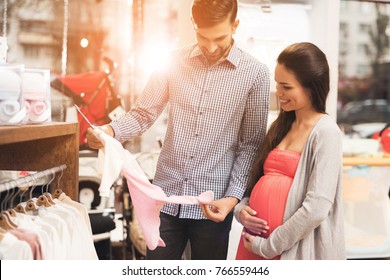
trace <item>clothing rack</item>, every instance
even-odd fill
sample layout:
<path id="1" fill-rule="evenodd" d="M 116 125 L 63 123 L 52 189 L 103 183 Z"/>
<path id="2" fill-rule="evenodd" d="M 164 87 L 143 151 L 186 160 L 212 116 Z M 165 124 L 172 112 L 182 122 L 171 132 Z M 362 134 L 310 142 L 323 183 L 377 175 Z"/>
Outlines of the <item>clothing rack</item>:
<path id="1" fill-rule="evenodd" d="M 29 187 L 35 185 L 36 183 L 40 178 L 47 177 L 56 173 L 61 172 L 67 168 L 66 164 L 62 164 L 62 165 L 44 170 L 30 175 L 6 182 L 0 184 L 0 192 L 9 191 L 9 190 L 20 186 L 25 187 Z"/>

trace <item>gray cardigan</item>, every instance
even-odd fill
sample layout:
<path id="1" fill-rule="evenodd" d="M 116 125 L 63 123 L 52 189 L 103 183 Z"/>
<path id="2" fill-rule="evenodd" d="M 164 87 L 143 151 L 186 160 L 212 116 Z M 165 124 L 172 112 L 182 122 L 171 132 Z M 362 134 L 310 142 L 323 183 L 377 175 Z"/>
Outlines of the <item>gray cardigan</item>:
<path id="1" fill-rule="evenodd" d="M 331 117 L 324 115 L 314 127 L 303 149 L 297 170 L 288 196 L 282 225 L 276 228 L 267 239 L 256 236 L 252 244 L 252 250 L 257 254 L 266 258 L 272 258 L 280 254 L 282 260 L 291 259 L 295 260 L 300 259 L 346 259 L 344 227 L 341 183 L 342 177 L 342 142 L 341 133 L 337 125 Z M 234 215 L 239 222 L 239 214 L 242 208 L 248 204 L 248 198 L 244 198 L 234 209 Z"/>

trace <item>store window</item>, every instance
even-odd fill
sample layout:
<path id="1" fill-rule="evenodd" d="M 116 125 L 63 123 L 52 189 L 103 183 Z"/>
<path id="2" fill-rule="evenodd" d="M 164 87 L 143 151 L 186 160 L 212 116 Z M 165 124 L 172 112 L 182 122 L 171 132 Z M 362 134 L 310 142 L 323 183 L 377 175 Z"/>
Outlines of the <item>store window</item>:
<path id="1" fill-rule="evenodd" d="M 368 67 L 366 64 L 359 64 L 357 65 L 356 76 L 360 77 L 364 77 L 369 75 L 370 71 L 369 65 Z"/>
<path id="2" fill-rule="evenodd" d="M 370 25 L 365 23 L 360 23 L 359 26 L 359 32 L 365 35 L 367 35 L 370 29 Z"/>
<path id="3" fill-rule="evenodd" d="M 362 3 L 359 3 L 360 13 L 364 15 L 368 15 L 370 14 L 374 11 L 373 7 L 369 1 L 366 1 L 368 2 L 359 1 Z M 370 1 L 370 2 L 374 2 L 372 1 Z"/>
<path id="4" fill-rule="evenodd" d="M 340 11 L 339 61 L 338 107 L 337 120 L 340 126 L 348 133 L 354 133 L 354 127 L 358 124 L 365 124 L 368 131 L 364 134 L 368 137 L 390 120 L 390 86 L 388 82 L 388 78 L 390 71 L 390 4 L 383 1 L 373 1 L 341 0 Z"/>
<path id="5" fill-rule="evenodd" d="M 358 54 L 365 56 L 368 56 L 370 53 L 370 49 L 368 44 L 364 43 L 360 43 L 359 45 L 358 43 Z"/>
<path id="6" fill-rule="evenodd" d="M 340 22 L 340 35 L 346 37 L 348 36 L 348 23 L 344 22 Z"/>

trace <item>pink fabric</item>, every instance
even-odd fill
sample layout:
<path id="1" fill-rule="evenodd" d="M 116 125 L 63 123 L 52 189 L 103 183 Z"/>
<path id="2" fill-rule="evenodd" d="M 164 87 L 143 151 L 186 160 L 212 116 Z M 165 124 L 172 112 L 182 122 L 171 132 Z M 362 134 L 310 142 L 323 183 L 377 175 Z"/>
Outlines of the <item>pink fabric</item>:
<path id="1" fill-rule="evenodd" d="M 159 229 L 160 225 L 160 210 L 165 203 L 188 204 L 206 204 L 210 202 L 214 199 L 214 193 L 211 191 L 207 191 L 196 197 L 192 196 L 173 196 L 167 197 L 161 188 L 153 184 L 151 184 L 133 155 L 129 151 L 125 150 L 119 142 L 113 138 L 96 129 L 97 136 L 105 143 L 105 147 L 99 151 L 99 170 L 102 176 L 101 184 L 99 190 L 101 194 L 107 195 L 108 191 L 113 183 L 118 177 L 120 172 L 126 178 L 130 194 L 136 215 L 143 232 L 146 244 L 150 250 L 154 250 L 158 246 L 165 246 L 164 242 L 160 237 Z"/>
<path id="2" fill-rule="evenodd" d="M 35 234 L 24 229 L 16 228 L 18 229 L 13 229 L 8 231 L 19 239 L 27 242 L 31 248 L 33 254 L 34 260 L 43 260 L 44 258 L 42 253 L 41 244 L 38 235 Z"/>

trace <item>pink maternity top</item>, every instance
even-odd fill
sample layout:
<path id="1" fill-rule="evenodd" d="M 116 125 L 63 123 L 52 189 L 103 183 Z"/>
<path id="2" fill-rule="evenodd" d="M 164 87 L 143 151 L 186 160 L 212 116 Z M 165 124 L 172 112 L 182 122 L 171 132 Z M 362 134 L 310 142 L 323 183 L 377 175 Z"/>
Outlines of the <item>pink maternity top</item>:
<path id="1" fill-rule="evenodd" d="M 300 157 L 300 153 L 292 151 L 274 148 L 269 154 L 264 164 L 264 174 L 256 184 L 249 198 L 249 206 L 257 212 L 257 217 L 258 217 L 268 222 L 269 228 L 268 232 L 260 236 L 266 238 L 271 234 L 274 229 L 283 223 L 283 219 L 285 207 L 289 191 L 293 181 Z M 236 259 L 243 260 L 265 259 L 249 251 L 244 247 L 243 238 L 240 239 Z M 280 259 L 279 255 L 273 259 Z"/>

